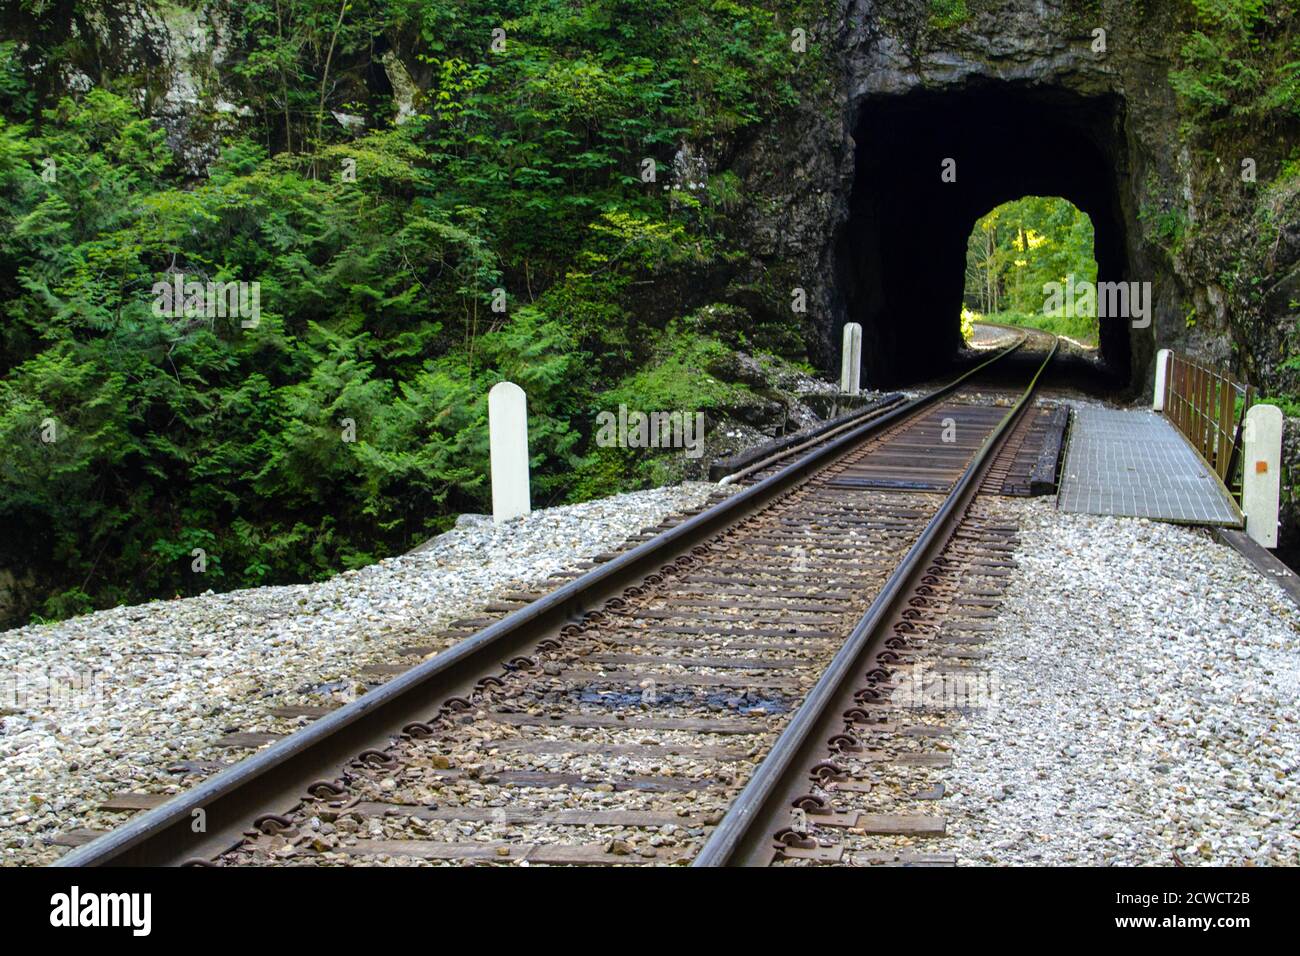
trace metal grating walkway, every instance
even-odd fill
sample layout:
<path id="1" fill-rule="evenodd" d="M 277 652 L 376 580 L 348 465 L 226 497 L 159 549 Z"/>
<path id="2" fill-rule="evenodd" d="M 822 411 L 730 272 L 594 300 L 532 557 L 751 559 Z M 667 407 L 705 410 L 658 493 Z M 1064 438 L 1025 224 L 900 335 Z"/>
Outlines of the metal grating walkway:
<path id="1" fill-rule="evenodd" d="M 1068 512 L 1141 517 L 1183 523 L 1241 527 L 1241 514 L 1207 465 L 1167 420 L 1152 411 L 1077 408 L 1059 492 L 1058 509 Z"/>

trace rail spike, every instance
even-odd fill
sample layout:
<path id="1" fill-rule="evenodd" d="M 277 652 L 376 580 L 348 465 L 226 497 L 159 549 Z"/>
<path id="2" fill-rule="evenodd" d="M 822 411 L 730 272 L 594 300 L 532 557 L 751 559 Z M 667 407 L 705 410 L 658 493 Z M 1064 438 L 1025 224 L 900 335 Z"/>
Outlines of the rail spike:
<path id="1" fill-rule="evenodd" d="M 323 800 L 343 795 L 347 792 L 341 781 L 337 780 L 316 780 L 305 789 L 307 793 L 312 799 Z M 432 728 L 428 729 L 432 734 Z"/>

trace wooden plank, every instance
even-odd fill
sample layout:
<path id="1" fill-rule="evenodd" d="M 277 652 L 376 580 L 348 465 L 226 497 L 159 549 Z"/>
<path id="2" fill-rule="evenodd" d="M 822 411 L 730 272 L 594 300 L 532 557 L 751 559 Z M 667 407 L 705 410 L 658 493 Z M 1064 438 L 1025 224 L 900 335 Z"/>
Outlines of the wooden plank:
<path id="1" fill-rule="evenodd" d="M 137 792 L 121 792 L 114 795 L 98 807 L 102 810 L 113 812 L 123 812 L 152 809 L 171 799 L 172 795 L 157 794 Z"/>
<path id="2" fill-rule="evenodd" d="M 488 720 L 513 726 L 555 727 L 560 726 L 584 729 L 602 728 L 635 730 L 677 730 L 689 732 L 726 735 L 767 733 L 771 729 L 768 723 L 756 717 L 741 719 L 674 718 L 589 714 L 536 715 L 516 713 L 497 712 L 486 715 Z"/>
<path id="3" fill-rule="evenodd" d="M 212 746 L 227 748 L 256 748 L 283 739 L 286 734 L 259 732 L 237 732 L 225 736 L 214 742 Z"/>
<path id="4" fill-rule="evenodd" d="M 855 422 L 861 424 L 892 406 L 901 403 L 905 397 L 900 393 L 891 393 L 870 404 L 824 422 L 771 440 L 763 444 L 747 449 L 727 458 L 714 460 L 709 468 L 709 481 L 717 481 L 726 475 L 740 471 L 783 452 L 789 451 L 798 445 L 813 441 L 831 431 Z"/>
<path id="5" fill-rule="evenodd" d="M 1292 602 L 1300 607 L 1300 577 L 1273 554 L 1242 531 L 1220 527 L 1216 527 L 1212 531 L 1220 541 L 1236 550 L 1251 563 L 1259 573 L 1279 586 Z"/>
<path id="6" fill-rule="evenodd" d="M 852 591 L 829 589 L 822 591 L 813 589 L 803 590 L 792 590 L 771 586 L 746 586 L 725 578 L 710 576 L 689 576 L 664 593 L 674 600 L 680 595 L 716 594 L 722 597 L 738 599 L 753 597 L 786 598 L 797 599 L 857 600 L 862 596 Z"/>
<path id="7" fill-rule="evenodd" d="M 868 585 L 882 580 L 882 574 L 897 566 L 897 560 L 863 554 L 856 563 L 844 565 L 836 569 L 835 580 L 837 584 L 853 586 Z M 743 577 L 751 581 L 784 581 L 789 573 L 775 570 L 773 565 L 762 566 L 741 561 L 734 556 L 710 565 L 713 570 Z M 781 555 L 787 559 L 791 556 L 787 550 Z M 768 556 L 778 552 L 767 551 Z"/>
<path id="8" fill-rule="evenodd" d="M 1028 479 L 1028 487 L 1031 495 L 1043 495 L 1052 494 L 1056 489 L 1061 457 L 1064 446 L 1064 437 L 1071 413 L 1067 406 L 1058 406 L 1053 412 L 1047 423 L 1040 451 L 1035 461 Z"/>
<path id="9" fill-rule="evenodd" d="M 769 624 L 785 623 L 818 626 L 838 626 L 843 622 L 840 615 L 773 612 L 752 616 L 743 613 L 729 614 L 671 608 L 657 608 L 655 609 L 639 609 L 628 612 L 625 616 L 649 620 L 662 620 L 666 621 L 679 620 L 689 624 L 699 621 L 715 621 L 733 624 L 743 624 L 750 621 Z M 825 556 L 819 555 L 816 559 L 819 563 Z"/>
<path id="10" fill-rule="evenodd" d="M 550 810 L 480 807 L 443 807 L 435 808 L 364 801 L 347 808 L 346 813 L 366 817 L 391 815 L 428 821 L 483 822 L 513 825 L 536 824 L 567 826 L 657 827 L 673 826 L 690 827 L 704 826 L 708 821 L 704 815 L 690 814 L 683 816 L 674 813 L 636 810 L 590 810 L 572 809 Z"/>
<path id="11" fill-rule="evenodd" d="M 77 828 L 56 835 L 48 840 L 49 844 L 58 846 L 71 847 L 78 847 L 90 842 L 108 831 L 85 828 Z"/>
<path id="12" fill-rule="evenodd" d="M 777 677 L 748 672 L 741 674 L 721 675 L 699 674 L 673 674 L 662 672 L 605 672 L 570 666 L 558 678 L 569 683 L 581 682 L 585 685 L 612 684 L 627 687 L 640 687 L 644 681 L 654 681 L 656 688 L 676 687 L 727 688 L 746 690 L 758 687 L 769 689 L 797 691 L 806 686 L 808 681 L 784 677 Z"/>
<path id="13" fill-rule="evenodd" d="M 837 609 L 828 606 L 829 601 L 811 601 L 804 603 L 794 603 L 795 599 L 784 602 L 774 601 L 766 602 L 758 599 L 758 595 L 733 599 L 719 596 L 711 597 L 683 597 L 676 595 L 665 595 L 663 599 L 671 601 L 673 607 L 734 608 L 754 611 L 806 612 L 819 613 L 836 613 Z M 818 545 L 797 539 L 793 539 L 809 550 L 815 550 Z M 860 547 L 860 542 L 846 543 L 844 550 L 856 549 Z"/>
<path id="14" fill-rule="evenodd" d="M 607 850 L 605 844 L 575 845 L 553 844 L 456 843 L 410 840 L 363 840 L 354 844 L 337 847 L 337 851 L 355 855 L 379 855 L 408 856 L 441 861 L 468 860 L 506 862 L 522 862 L 555 865 L 638 865 L 672 863 L 684 858 L 689 850 L 646 847 L 644 851 L 654 856 L 614 853 Z"/>
<path id="15" fill-rule="evenodd" d="M 816 638 L 803 642 L 784 640 L 746 640 L 723 637 L 698 640 L 684 637 L 675 638 L 632 636 L 626 631 L 621 631 L 618 636 L 619 643 L 628 647 L 668 647 L 686 650 L 699 649 L 718 651 L 770 650 L 790 653 L 811 650 L 819 650 L 841 642 L 833 639 Z"/>
<path id="16" fill-rule="evenodd" d="M 661 625 L 644 631 L 634 628 L 621 630 L 619 636 L 632 640 L 628 635 L 651 634 L 670 634 L 686 636 L 698 636 L 715 637 L 720 640 L 728 640 L 734 636 L 742 638 L 757 637 L 777 637 L 802 641 L 827 641 L 842 642 L 846 634 L 814 629 L 798 630 L 794 625 L 783 627 L 750 628 L 741 626 L 735 627 L 700 626 L 696 625 Z M 761 646 L 781 646 L 765 644 Z"/>
<path id="17" fill-rule="evenodd" d="M 545 771 L 502 771 L 479 779 L 481 783 L 496 783 L 503 786 L 541 788 L 566 787 L 577 789 L 591 789 L 603 784 L 611 785 L 614 791 L 663 792 L 695 791 L 720 786 L 716 780 L 659 775 L 637 775 L 631 774 L 608 778 L 594 779 L 585 779 L 579 774 Z"/>
<path id="18" fill-rule="evenodd" d="M 816 661 L 796 659 L 775 659 L 705 656 L 658 655 L 603 652 L 582 656 L 579 661 L 605 664 L 653 666 L 711 667 L 725 669 L 783 670 L 811 668 L 818 665 Z"/>
<path id="19" fill-rule="evenodd" d="M 494 740 L 483 745 L 486 751 L 498 750 L 506 752 L 542 755 L 575 754 L 605 754 L 630 757 L 636 759 L 661 759 L 666 756 L 687 756 L 696 758 L 732 761 L 746 759 L 752 755 L 749 750 L 716 746 L 701 746 L 674 744 L 615 744 L 602 741 L 593 741 L 538 739 Z"/>
<path id="20" fill-rule="evenodd" d="M 941 816 L 914 814 L 862 813 L 858 818 L 856 826 L 871 835 L 943 836 L 946 832 L 946 819 Z"/>

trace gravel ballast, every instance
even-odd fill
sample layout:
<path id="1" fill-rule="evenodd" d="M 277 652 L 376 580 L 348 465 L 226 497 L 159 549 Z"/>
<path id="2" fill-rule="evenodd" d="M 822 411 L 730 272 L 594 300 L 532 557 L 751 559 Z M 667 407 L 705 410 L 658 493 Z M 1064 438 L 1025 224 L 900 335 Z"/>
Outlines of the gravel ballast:
<path id="1" fill-rule="evenodd" d="M 1296 811 L 1300 742 L 1296 705 L 1300 682 L 1300 610 L 1236 552 L 1212 540 L 1205 531 L 1137 519 L 1061 514 L 1049 498 L 1030 501 L 1002 500 L 1001 507 L 1021 523 L 1019 566 L 987 646 L 996 704 L 961 721 L 944 802 L 951 836 L 938 842 L 965 864 L 1263 865 L 1300 863 L 1300 831 Z"/>
<path id="2" fill-rule="evenodd" d="M 533 587 L 682 510 L 700 506 L 716 487 L 705 483 L 686 484 L 542 510 L 498 528 L 483 516 L 465 516 L 457 527 L 414 552 L 313 584 L 260 588 L 112 609 L 50 625 L 23 627 L 0 633 L 0 666 L 5 676 L 0 703 L 0 862 L 12 865 L 50 862 L 64 851 L 45 844 L 52 835 L 80 826 L 104 827 L 123 818 L 106 819 L 93 808 L 121 789 L 172 793 L 183 788 L 167 767 L 184 758 L 233 759 L 241 753 L 213 751 L 210 744 L 229 730 L 293 729 L 268 726 L 271 706 L 348 701 L 362 689 L 356 674 L 369 663 L 393 663 L 411 643 L 427 643 L 440 631 L 510 589 Z"/>
<path id="3" fill-rule="evenodd" d="M 1300 864 L 1295 804 L 1300 748 L 1295 705 L 1300 687 L 1300 609 L 1236 553 L 1202 531 L 1140 520 L 1060 514 L 1048 498 L 989 503 L 1020 526 L 1018 566 L 986 647 L 995 705 L 954 720 L 953 767 L 943 772 L 948 836 L 923 842 L 925 851 L 954 852 L 962 864 Z M 414 642 L 427 643 L 450 623 L 512 589 L 532 587 L 675 513 L 704 503 L 714 485 L 690 484 L 539 512 L 503 528 L 473 517 L 419 551 L 313 585 L 272 587 L 110 610 L 56 624 L 0 632 L 0 658 L 7 676 L 0 714 L 0 860 L 11 865 L 48 863 L 63 851 L 46 843 L 55 832 L 119 822 L 94 808 L 117 790 L 174 792 L 183 786 L 167 766 L 184 759 L 236 759 L 242 753 L 214 751 L 212 741 L 230 730 L 287 729 L 267 721 L 270 706 L 353 700 L 361 686 L 356 673 L 368 663 L 390 663 Z M 62 680 L 58 694 L 45 687 L 51 674 Z"/>

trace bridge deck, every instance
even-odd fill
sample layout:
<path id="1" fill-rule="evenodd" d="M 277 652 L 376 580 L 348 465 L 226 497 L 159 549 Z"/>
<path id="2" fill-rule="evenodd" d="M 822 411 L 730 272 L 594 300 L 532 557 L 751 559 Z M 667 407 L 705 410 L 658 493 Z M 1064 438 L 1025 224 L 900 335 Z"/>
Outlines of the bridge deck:
<path id="1" fill-rule="evenodd" d="M 1151 411 L 1077 408 L 1061 482 L 1057 507 L 1066 512 L 1140 517 L 1182 523 L 1241 527 L 1240 511 L 1202 459 L 1165 418 Z"/>

